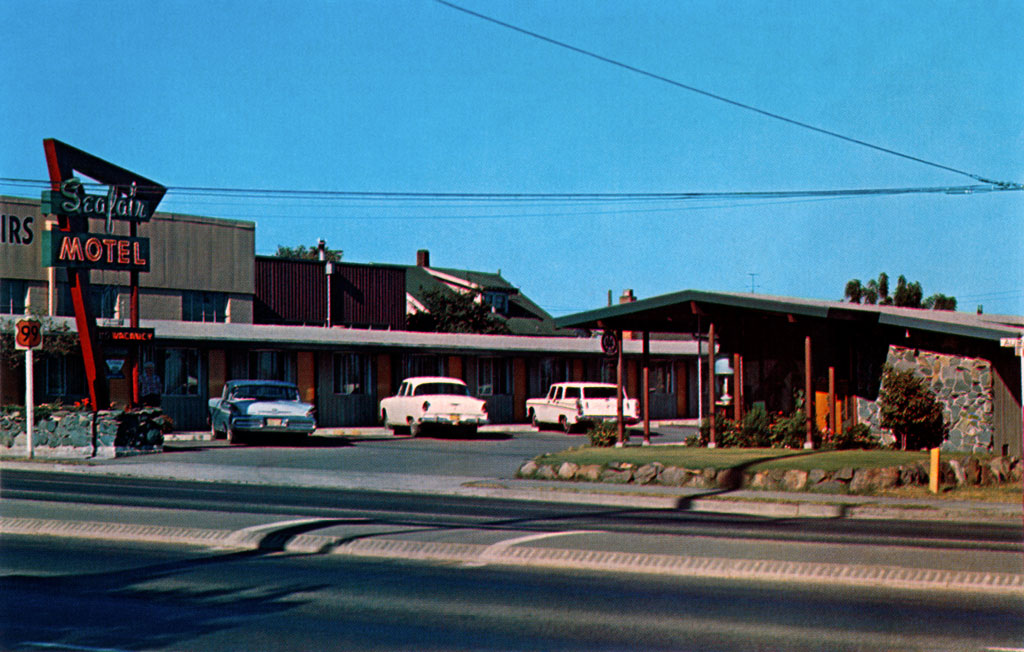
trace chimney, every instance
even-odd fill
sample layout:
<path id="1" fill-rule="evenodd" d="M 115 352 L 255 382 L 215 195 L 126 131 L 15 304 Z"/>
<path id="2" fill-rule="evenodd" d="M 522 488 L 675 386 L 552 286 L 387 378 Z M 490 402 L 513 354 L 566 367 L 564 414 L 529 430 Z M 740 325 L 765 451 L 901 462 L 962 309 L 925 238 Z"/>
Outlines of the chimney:
<path id="1" fill-rule="evenodd" d="M 430 267 L 430 257 L 429 250 L 425 249 L 421 249 L 417 251 L 417 266 L 422 267 Z"/>
<path id="2" fill-rule="evenodd" d="M 322 262 L 326 260 L 326 243 L 324 239 L 319 239 L 317 247 L 317 256 L 318 260 Z"/>
<path id="3" fill-rule="evenodd" d="M 619 305 L 636 302 L 636 298 L 632 289 L 625 289 L 619 299 Z M 635 334 L 630 331 L 623 331 L 623 340 L 631 340 L 636 339 Z"/>

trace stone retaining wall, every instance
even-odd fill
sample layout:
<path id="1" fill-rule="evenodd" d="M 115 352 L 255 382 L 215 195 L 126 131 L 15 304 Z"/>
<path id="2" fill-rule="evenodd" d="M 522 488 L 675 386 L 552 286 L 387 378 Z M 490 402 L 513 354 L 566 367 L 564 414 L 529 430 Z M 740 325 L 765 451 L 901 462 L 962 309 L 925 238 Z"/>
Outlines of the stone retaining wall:
<path id="1" fill-rule="evenodd" d="M 72 458 L 107 458 L 153 452 L 163 452 L 164 430 L 170 422 L 160 409 L 153 408 L 135 411 L 107 410 L 96 413 L 77 411 L 56 412 L 37 422 L 33 430 L 33 453 L 39 457 Z M 20 414 L 8 414 L 0 417 L 0 453 L 9 456 L 27 455 L 27 439 L 24 416 Z"/>
<path id="2" fill-rule="evenodd" d="M 598 482 L 621 484 L 672 486 L 714 490 L 719 489 L 759 489 L 777 491 L 806 491 L 826 493 L 870 493 L 877 490 L 905 486 L 928 485 L 929 469 L 926 463 L 878 468 L 848 468 L 837 471 L 811 470 L 794 470 L 742 471 L 735 469 L 691 469 L 654 463 L 640 466 L 617 462 L 606 465 L 579 465 L 568 461 L 556 466 L 529 461 L 518 470 L 517 477 L 528 479 Z M 940 465 L 940 483 L 945 486 L 985 486 L 1006 482 L 1020 482 L 1024 465 L 1019 459 L 1007 457 L 985 458 L 969 457 L 943 461 Z"/>

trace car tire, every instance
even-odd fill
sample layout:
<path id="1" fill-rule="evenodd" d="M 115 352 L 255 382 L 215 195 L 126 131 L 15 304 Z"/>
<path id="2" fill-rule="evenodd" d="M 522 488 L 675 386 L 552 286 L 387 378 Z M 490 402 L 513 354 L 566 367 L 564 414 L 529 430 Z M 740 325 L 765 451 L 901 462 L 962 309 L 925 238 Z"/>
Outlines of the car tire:
<path id="1" fill-rule="evenodd" d="M 569 422 L 566 416 L 563 415 L 559 417 L 559 424 L 565 434 L 571 434 L 573 429 L 573 425 L 569 423 Z"/>
<path id="2" fill-rule="evenodd" d="M 227 432 L 226 434 L 228 443 L 234 445 L 243 443 L 241 433 L 237 431 L 234 427 L 229 424 L 227 428 Z"/>
<path id="3" fill-rule="evenodd" d="M 412 437 L 419 437 L 422 433 L 422 425 L 417 422 L 412 422 L 409 426 L 409 431 Z"/>
<path id="4" fill-rule="evenodd" d="M 537 418 L 536 412 L 532 408 L 529 413 L 529 417 L 531 424 L 535 428 L 540 429 L 540 423 Z"/>

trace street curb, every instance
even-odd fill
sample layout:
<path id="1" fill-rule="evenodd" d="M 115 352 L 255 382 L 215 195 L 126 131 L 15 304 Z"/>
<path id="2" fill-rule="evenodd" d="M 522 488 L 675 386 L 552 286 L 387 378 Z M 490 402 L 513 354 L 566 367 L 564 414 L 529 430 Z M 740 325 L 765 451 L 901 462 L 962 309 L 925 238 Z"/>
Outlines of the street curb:
<path id="1" fill-rule="evenodd" d="M 695 578 L 835 585 L 928 591 L 946 591 L 1018 596 L 1024 591 L 1024 574 L 908 568 L 894 566 L 722 558 L 524 546 L 411 541 L 371 536 L 353 540 L 305 533 L 286 535 L 290 528 L 302 524 L 315 525 L 319 519 L 305 519 L 233 531 L 102 522 L 69 522 L 40 519 L 0 517 L 0 534 L 13 535 L 47 536 L 199 546 L 219 550 L 237 550 L 342 555 L 354 557 L 449 563 L 475 567 L 494 565 L 539 568 L 552 568 Z"/>

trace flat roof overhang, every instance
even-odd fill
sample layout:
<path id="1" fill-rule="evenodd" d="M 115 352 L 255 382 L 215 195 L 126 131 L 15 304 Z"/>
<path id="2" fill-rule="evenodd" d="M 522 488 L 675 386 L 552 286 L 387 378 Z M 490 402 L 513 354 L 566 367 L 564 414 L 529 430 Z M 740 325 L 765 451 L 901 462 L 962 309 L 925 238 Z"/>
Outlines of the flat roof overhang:
<path id="1" fill-rule="evenodd" d="M 986 321 L 978 316 L 964 313 L 823 301 L 763 295 L 686 290 L 556 318 L 556 326 L 560 328 L 579 328 L 649 332 L 694 333 L 705 332 L 709 323 L 760 317 L 775 317 L 792 322 L 807 321 L 846 323 L 853 322 L 863 326 L 880 326 L 998 342 L 1002 338 L 1020 336 L 1021 329 Z"/>

